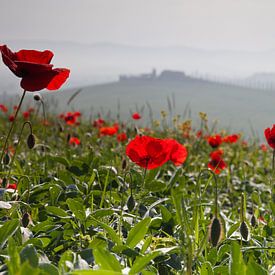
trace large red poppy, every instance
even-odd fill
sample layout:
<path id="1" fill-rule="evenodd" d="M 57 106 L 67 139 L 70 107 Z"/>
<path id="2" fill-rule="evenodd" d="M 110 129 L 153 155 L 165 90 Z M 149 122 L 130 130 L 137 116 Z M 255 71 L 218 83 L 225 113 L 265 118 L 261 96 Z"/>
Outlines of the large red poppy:
<path id="1" fill-rule="evenodd" d="M 49 90 L 55 90 L 59 89 L 69 76 L 70 70 L 65 68 L 57 68 L 53 69 L 53 65 L 50 63 L 52 58 L 54 54 L 48 50 L 43 51 L 29 50 L 21 50 L 17 52 L 12 52 L 6 45 L 2 45 L 0 48 L 1 53 L 4 64 L 8 66 L 9 68 L 14 74 L 22 79 L 20 84 L 23 89 L 27 91 L 37 91 L 41 90 L 45 88 Z"/>
<path id="2" fill-rule="evenodd" d="M 165 163 L 170 160 L 177 166 L 182 164 L 185 160 L 187 156 L 187 152 L 185 147 L 177 142 L 176 140 L 170 139 L 163 139 L 155 138 L 148 136 L 141 136 L 139 135 L 129 143 L 126 148 L 126 153 L 129 158 L 138 165 L 144 168 L 153 169 L 161 166 Z"/>
<path id="3" fill-rule="evenodd" d="M 176 140 L 172 139 L 167 139 L 166 142 L 167 142 L 169 147 L 170 147 L 170 159 L 174 164 L 174 165 L 178 166 L 182 164 L 186 159 L 188 154 L 186 148 L 178 142 Z"/>
<path id="4" fill-rule="evenodd" d="M 267 142 L 271 148 L 275 149 L 275 123 L 272 128 L 273 129 L 267 128 L 266 128 L 264 132 Z"/>

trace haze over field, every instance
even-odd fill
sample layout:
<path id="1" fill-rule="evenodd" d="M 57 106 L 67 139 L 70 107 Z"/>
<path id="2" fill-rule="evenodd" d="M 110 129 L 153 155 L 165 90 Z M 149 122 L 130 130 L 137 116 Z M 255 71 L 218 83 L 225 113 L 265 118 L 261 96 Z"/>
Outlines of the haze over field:
<path id="1" fill-rule="evenodd" d="M 2 3 L 3 12 L 0 19 L 0 43 L 9 45 L 13 50 L 25 49 L 51 49 L 55 54 L 53 61 L 54 67 L 67 67 L 71 69 L 71 76 L 62 89 L 69 89 L 90 86 L 77 97 L 78 108 L 86 110 L 93 106 L 103 105 L 114 110 L 114 104 L 121 95 L 121 103 L 126 97 L 128 101 L 121 105 L 122 113 L 128 114 L 130 108 L 137 104 L 141 106 L 150 101 L 156 113 L 166 105 L 166 98 L 174 92 L 178 101 L 177 110 L 181 111 L 189 101 L 193 114 L 201 109 L 209 112 L 216 118 L 220 118 L 224 125 L 247 130 L 247 121 L 251 120 L 257 129 L 261 129 L 264 123 L 272 123 L 274 114 L 272 106 L 275 83 L 275 47 L 274 16 L 275 4 L 274 0 L 242 0 L 238 1 L 222 0 L 205 1 L 201 0 L 118 0 L 114 1 L 104 0 L 85 0 L 81 1 L 65 0 L 54 1 L 30 0 L 22 1 L 16 0 Z M 196 79 L 185 85 L 168 82 L 160 84 L 140 85 L 124 86 L 116 82 L 121 74 L 134 75 L 151 72 L 154 67 L 159 74 L 162 70 L 173 70 L 182 71 Z M 19 85 L 20 79 L 17 78 L 0 62 L 0 90 L 12 94 L 21 92 Z M 200 79 L 204 78 L 219 82 L 228 82 L 255 88 L 260 87 L 267 91 L 245 89 L 216 83 L 210 84 Z M 105 85 L 90 87 L 91 85 L 109 83 Z M 60 100 L 63 95 L 58 93 Z"/>

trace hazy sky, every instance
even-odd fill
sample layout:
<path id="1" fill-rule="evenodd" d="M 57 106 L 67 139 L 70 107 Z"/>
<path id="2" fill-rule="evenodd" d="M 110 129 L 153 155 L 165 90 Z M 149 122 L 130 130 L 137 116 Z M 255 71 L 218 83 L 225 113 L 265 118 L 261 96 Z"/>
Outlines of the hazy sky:
<path id="1" fill-rule="evenodd" d="M 164 46 L 175 45 L 188 46 L 211 49 L 252 50 L 260 51 L 275 48 L 275 0 L 45 0 L 1 0 L 0 33 L 0 43 L 5 43 L 5 40 L 18 39 L 39 39 L 63 41 L 70 41 L 83 43 L 106 42 L 120 43 L 133 45 L 156 46 Z"/>

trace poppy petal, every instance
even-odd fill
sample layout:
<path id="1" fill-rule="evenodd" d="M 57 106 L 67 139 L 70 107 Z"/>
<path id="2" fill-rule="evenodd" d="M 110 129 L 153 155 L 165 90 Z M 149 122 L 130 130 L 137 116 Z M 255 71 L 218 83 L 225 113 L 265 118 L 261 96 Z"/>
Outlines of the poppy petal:
<path id="1" fill-rule="evenodd" d="M 17 66 L 14 62 L 14 61 L 16 57 L 15 53 L 12 52 L 6 45 L 2 45 L 1 47 L 0 45 L 0 51 L 2 55 L 2 59 L 4 63 L 13 73 L 19 77 L 21 76 L 17 71 Z"/>
<path id="2" fill-rule="evenodd" d="M 43 64 L 49 64 L 54 55 L 51 51 L 47 50 L 43 51 L 31 50 L 21 50 L 15 53 L 16 57 L 16 60 L 20 61 L 36 63 Z"/>
<path id="3" fill-rule="evenodd" d="M 70 71 L 69 69 L 61 68 L 57 68 L 52 71 L 56 73 L 55 74 L 53 78 L 52 78 L 50 82 L 47 86 L 46 88 L 49 90 L 56 90 L 60 88 L 64 83 L 67 79 L 69 77 Z"/>

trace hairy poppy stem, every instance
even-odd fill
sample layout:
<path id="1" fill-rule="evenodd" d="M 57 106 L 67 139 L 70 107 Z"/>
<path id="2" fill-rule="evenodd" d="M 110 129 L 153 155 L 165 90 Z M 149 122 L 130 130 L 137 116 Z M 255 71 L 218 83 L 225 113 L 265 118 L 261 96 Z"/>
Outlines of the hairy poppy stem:
<path id="1" fill-rule="evenodd" d="M 13 120 L 7 136 L 5 140 L 5 141 L 2 151 L 0 161 L 2 162 L 8 142 L 10 136 L 15 125 L 16 119 L 22 104 L 27 91 L 25 90 L 24 90 L 22 95 L 18 106 L 16 110 L 16 112 L 14 116 L 14 120 Z"/>
<path id="2" fill-rule="evenodd" d="M 9 166 L 9 170 L 8 177 L 7 176 L 8 181 L 9 181 L 11 173 L 12 166 L 15 159 L 17 153 L 17 149 L 20 143 L 23 131 L 25 127 L 25 125 L 29 124 L 28 125 L 30 130 L 30 134 L 34 133 L 32 131 L 32 125 L 30 121 L 25 121 L 27 122 L 24 122 L 19 135 L 18 142 L 15 148 L 14 154 L 13 155 Z"/>
<path id="3" fill-rule="evenodd" d="M 275 161 L 275 149 L 273 149 L 273 153 L 272 162 L 272 173 L 274 173 Z"/>

